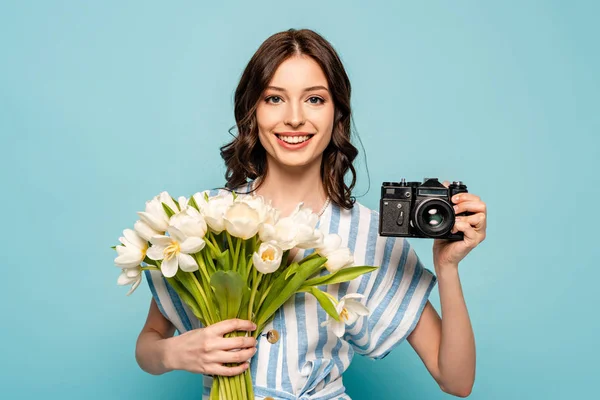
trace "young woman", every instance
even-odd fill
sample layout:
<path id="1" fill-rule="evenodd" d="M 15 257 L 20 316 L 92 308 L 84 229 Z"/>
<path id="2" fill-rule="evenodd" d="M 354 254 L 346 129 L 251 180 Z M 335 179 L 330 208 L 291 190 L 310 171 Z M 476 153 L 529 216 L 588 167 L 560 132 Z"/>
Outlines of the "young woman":
<path id="1" fill-rule="evenodd" d="M 227 167 L 227 188 L 253 191 L 267 199 L 286 217 L 300 201 L 320 214 L 319 227 L 324 233 L 338 233 L 353 252 L 356 265 L 376 265 L 380 268 L 351 282 L 329 286 L 327 291 L 339 299 L 348 294 L 359 293 L 370 314 L 347 326 L 343 338 L 338 338 L 328 328 L 326 314 L 311 295 L 298 294 L 282 307 L 257 341 L 251 338 L 223 338 L 230 331 L 255 329 L 250 321 L 229 320 L 204 328 L 158 274 L 146 272 L 153 296 L 147 321 L 137 341 L 136 357 L 142 369 L 154 375 L 181 369 L 205 375 L 204 397 L 208 396 L 211 383 L 210 375 L 235 375 L 251 367 L 256 397 L 286 399 L 347 399 L 341 377 L 356 352 L 376 359 L 385 357 L 398 343 L 408 340 L 443 391 L 463 397 L 471 392 L 475 375 L 475 347 L 473 334 L 459 279 L 458 263 L 486 237 L 486 206 L 476 195 L 465 193 L 454 199 L 456 213 L 471 211 L 472 215 L 458 219 L 452 231 L 464 232 L 464 240 L 454 242 L 435 240 L 432 248 L 436 277 L 423 266 L 408 242 L 402 238 L 380 237 L 377 230 L 379 214 L 354 201 L 351 195 L 355 180 L 353 161 L 358 152 L 350 141 L 350 83 L 338 55 L 324 38 L 310 30 L 291 30 L 272 35 L 259 48 L 244 71 L 235 94 L 235 112 L 238 134 L 233 141 L 220 150 Z M 427 297 L 437 281 L 439 287 L 443 321 L 429 302 Z M 239 367 L 225 367 L 223 363 L 243 362 Z M 352 180 L 348 186 L 343 179 L 349 170 Z M 293 255 L 297 261 L 303 257 L 303 249 Z M 179 330 L 180 336 L 173 336 L 175 329 Z"/>

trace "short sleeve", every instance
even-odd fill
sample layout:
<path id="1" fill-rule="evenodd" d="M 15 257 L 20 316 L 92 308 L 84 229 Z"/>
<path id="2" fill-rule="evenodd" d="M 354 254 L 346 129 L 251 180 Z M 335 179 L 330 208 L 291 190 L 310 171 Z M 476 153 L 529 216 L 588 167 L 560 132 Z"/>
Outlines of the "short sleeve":
<path id="1" fill-rule="evenodd" d="M 404 238 L 386 237 L 377 236 L 372 242 L 370 251 L 374 252 L 371 256 L 373 264 L 381 267 L 371 273 L 361 292 L 365 295 L 363 302 L 371 312 L 368 316 L 357 320 L 354 325 L 349 326 L 345 337 L 356 352 L 374 359 L 381 359 L 388 355 L 391 350 L 404 341 L 414 329 L 428 300 L 430 294 L 436 283 L 436 278 L 433 273 L 424 267 L 408 240 Z"/>

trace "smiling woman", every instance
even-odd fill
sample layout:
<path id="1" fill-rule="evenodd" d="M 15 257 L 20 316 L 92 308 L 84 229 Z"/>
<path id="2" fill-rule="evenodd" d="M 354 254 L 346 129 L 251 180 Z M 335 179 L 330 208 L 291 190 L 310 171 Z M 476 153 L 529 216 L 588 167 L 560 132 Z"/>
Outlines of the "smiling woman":
<path id="1" fill-rule="evenodd" d="M 232 320 L 204 327 L 191 317 L 184 304 L 158 277 L 147 274 L 153 298 L 147 324 L 139 337 L 137 353 L 141 367 L 156 374 L 178 369 L 205 374 L 205 399 L 212 384 L 211 375 L 239 375 L 247 366 L 226 366 L 236 348 L 237 362 L 252 359 L 250 366 L 253 387 L 257 398 L 349 400 L 341 379 L 356 353 L 375 359 L 383 358 L 400 343 L 407 341 L 413 346 L 440 387 L 451 394 L 468 395 L 474 380 L 474 341 L 456 270 L 458 261 L 480 240 L 466 221 L 456 227 L 471 241 L 458 244 L 435 243 L 436 270 L 445 289 L 441 296 L 447 328 L 443 330 L 440 318 L 427 299 L 438 280 L 421 262 L 406 238 L 382 237 L 378 234 L 378 213 L 355 201 L 351 194 L 356 178 L 353 164 L 357 151 L 351 142 L 350 83 L 340 59 L 330 43 L 312 30 L 291 30 L 272 35 L 261 45 L 245 68 L 236 91 L 234 111 L 238 133 L 232 141 L 220 149 L 227 168 L 225 188 L 206 192 L 212 196 L 232 190 L 260 194 L 285 216 L 302 219 L 297 207 L 299 203 L 319 212 L 314 218 L 324 236 L 334 239 L 324 241 L 321 248 L 331 265 L 373 265 L 381 268 L 347 282 L 327 285 L 324 295 L 335 300 L 340 321 L 332 322 L 313 296 L 298 292 L 281 307 L 256 341 L 234 342 L 223 336 L 233 330 L 253 330 L 248 321 Z M 281 255 L 264 242 L 256 259 L 257 267 L 268 271 Z M 301 260 L 307 253 L 301 245 L 290 252 L 291 262 Z M 484 204 L 473 197 L 465 199 L 476 212 L 485 213 Z M 475 222 L 480 230 L 486 230 L 480 217 Z M 183 334 L 172 337 L 175 327 Z M 350 174 L 349 185 L 344 179 Z"/>

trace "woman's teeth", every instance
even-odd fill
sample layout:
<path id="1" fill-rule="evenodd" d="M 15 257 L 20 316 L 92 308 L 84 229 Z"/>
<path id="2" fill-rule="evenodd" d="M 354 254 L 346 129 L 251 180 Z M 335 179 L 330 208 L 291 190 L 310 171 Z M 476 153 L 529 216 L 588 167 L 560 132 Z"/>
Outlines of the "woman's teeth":
<path id="1" fill-rule="evenodd" d="M 278 138 L 287 143 L 294 144 L 305 142 L 306 140 L 310 139 L 311 136 L 283 136 L 277 135 Z"/>

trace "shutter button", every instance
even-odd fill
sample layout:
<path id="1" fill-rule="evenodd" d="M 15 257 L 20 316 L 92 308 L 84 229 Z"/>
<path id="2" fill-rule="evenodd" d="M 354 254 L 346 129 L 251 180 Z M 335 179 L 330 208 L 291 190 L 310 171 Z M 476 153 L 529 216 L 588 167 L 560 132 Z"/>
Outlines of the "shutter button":
<path id="1" fill-rule="evenodd" d="M 273 330 L 268 331 L 266 335 L 267 341 L 272 344 L 274 344 L 279 340 L 280 336 L 279 332 L 277 330 L 273 329 Z"/>

